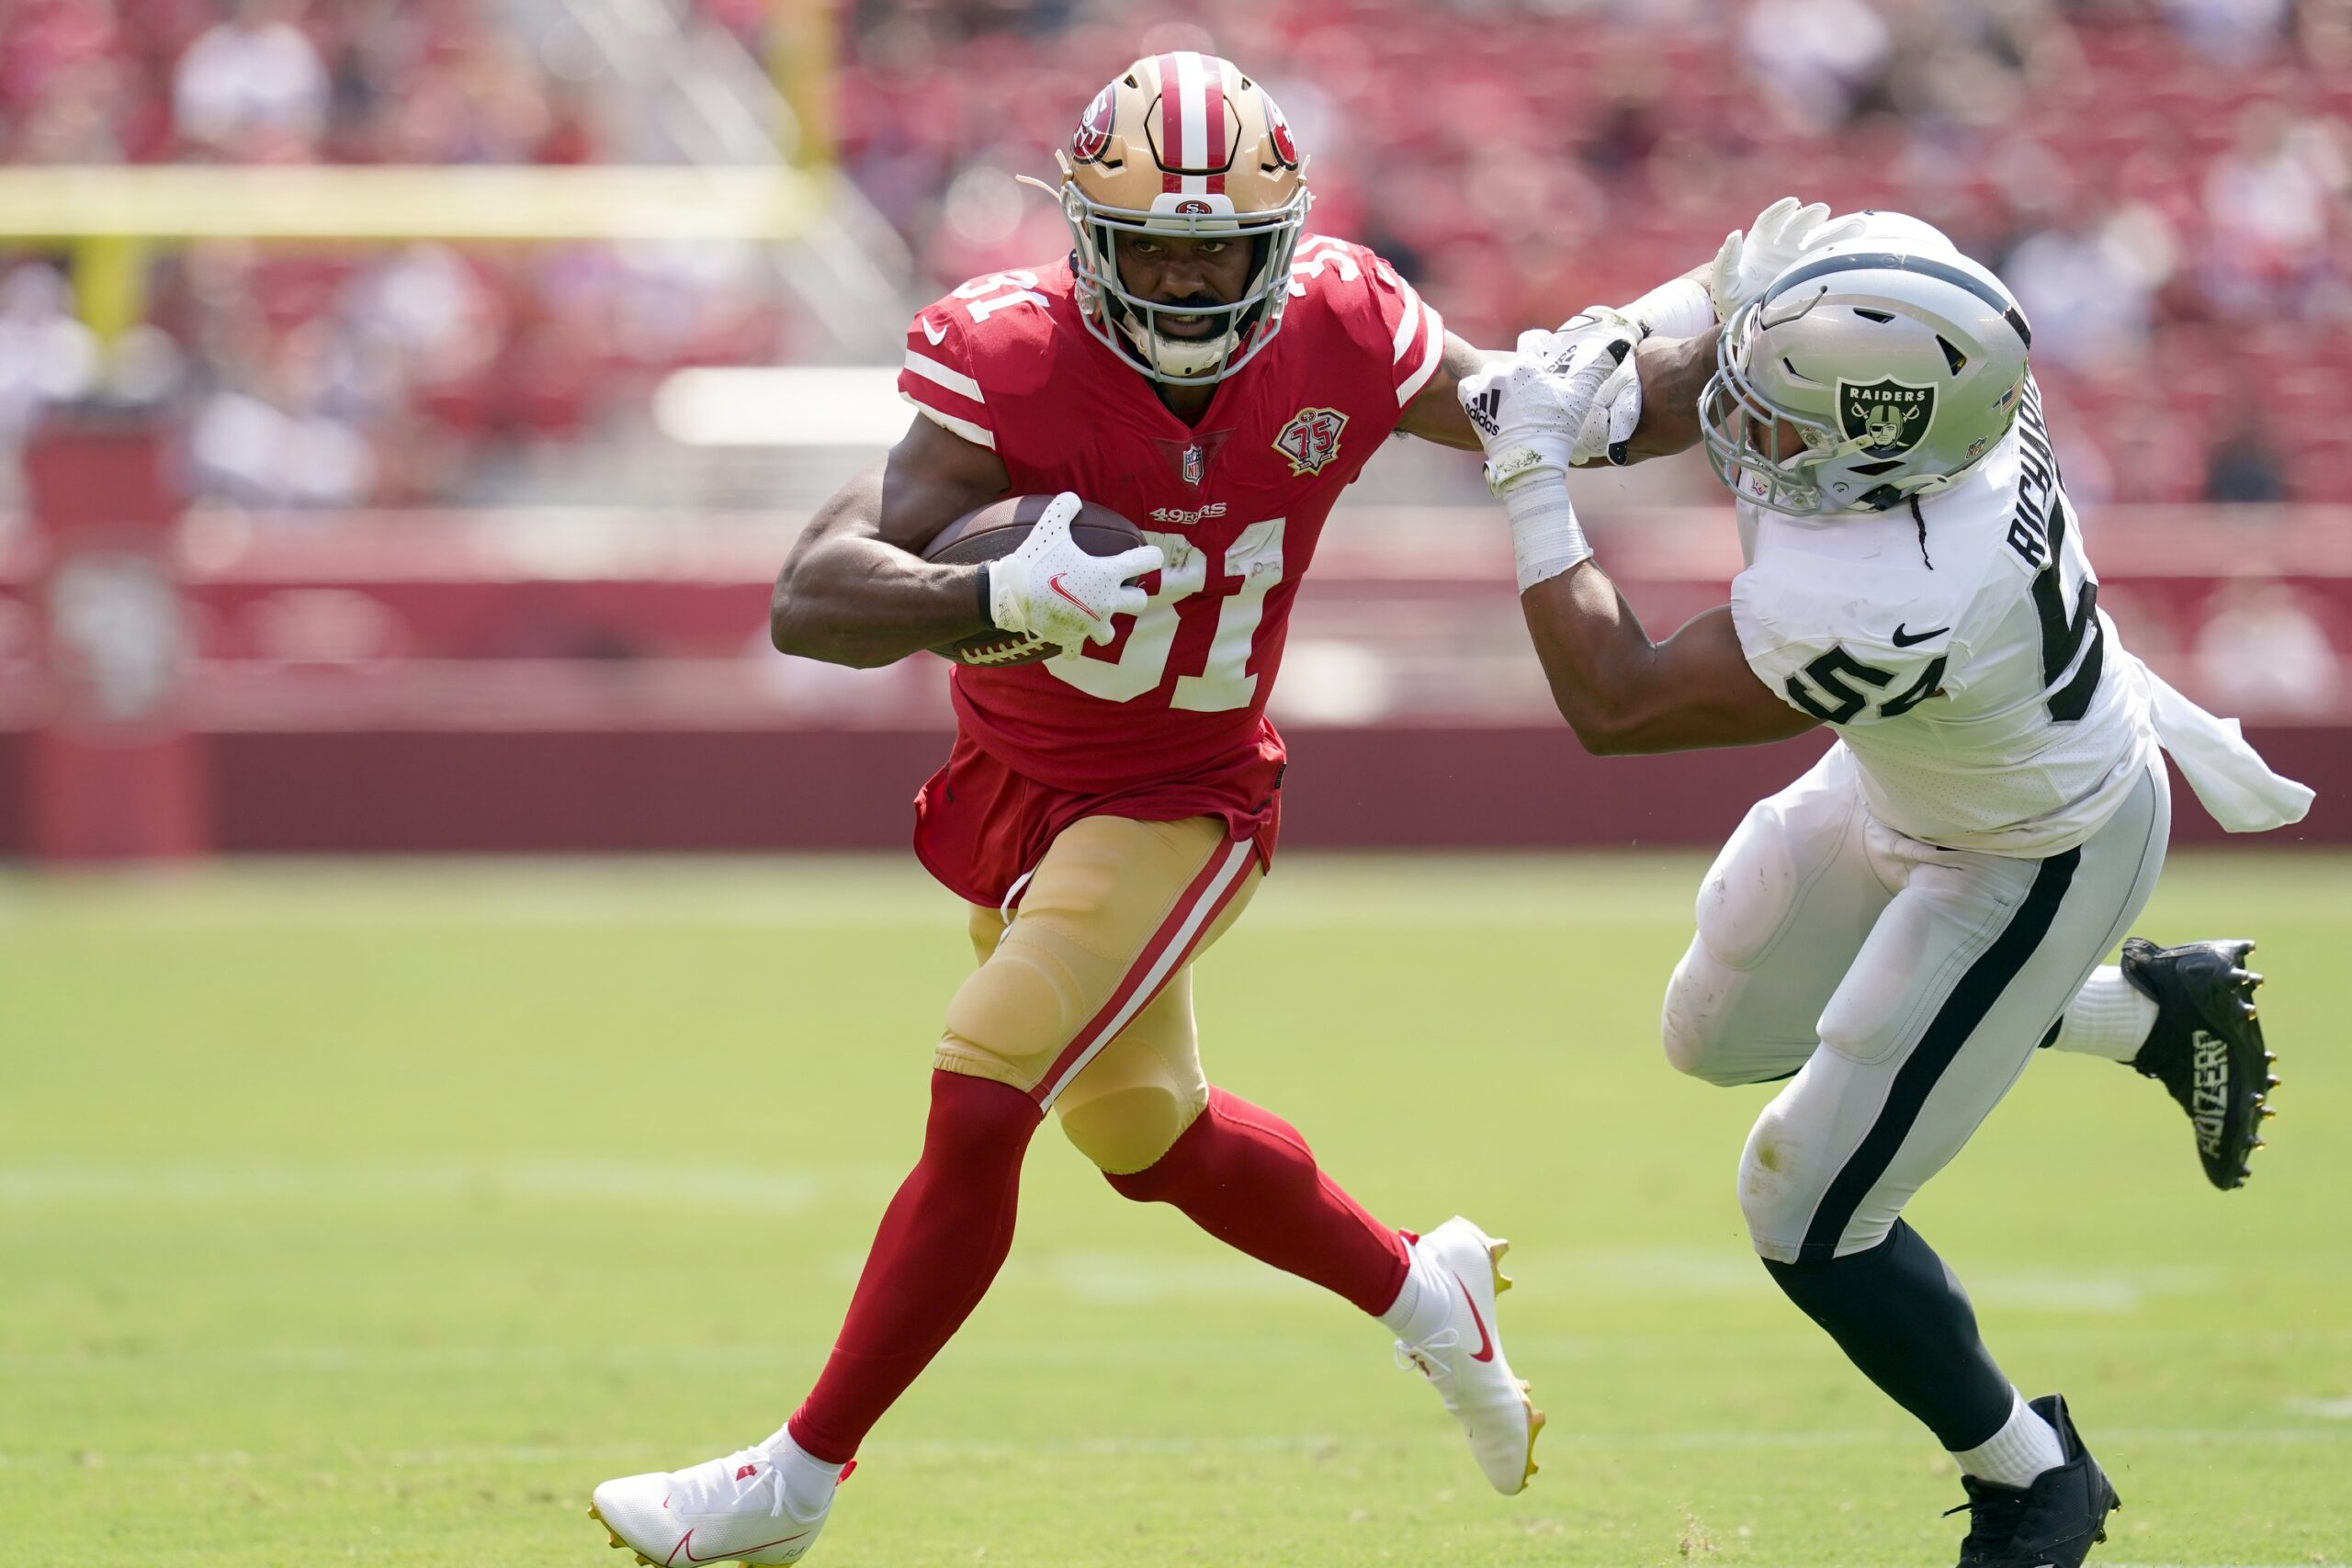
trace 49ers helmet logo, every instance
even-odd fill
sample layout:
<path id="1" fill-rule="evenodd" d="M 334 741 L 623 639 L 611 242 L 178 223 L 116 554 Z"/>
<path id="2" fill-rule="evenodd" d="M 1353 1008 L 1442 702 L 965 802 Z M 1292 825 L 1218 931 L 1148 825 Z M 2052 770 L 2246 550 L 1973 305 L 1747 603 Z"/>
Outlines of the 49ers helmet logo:
<path id="1" fill-rule="evenodd" d="M 1098 161 L 1108 148 L 1114 120 L 1116 83 L 1104 87 L 1090 104 L 1072 137 L 1071 152 L 1076 163 L 1088 164 Z"/>
<path id="2" fill-rule="evenodd" d="M 1300 167 L 1301 162 L 1294 135 L 1285 118 L 1270 95 L 1261 88 L 1260 95 L 1267 114 L 1269 135 L 1274 152 L 1284 167 L 1295 169 Z"/>
<path id="3" fill-rule="evenodd" d="M 1302 476 L 1317 473 L 1338 456 L 1341 434 L 1349 416 L 1332 408 L 1308 408 L 1298 411 L 1273 441 L 1273 447 L 1290 462 L 1294 475 Z"/>

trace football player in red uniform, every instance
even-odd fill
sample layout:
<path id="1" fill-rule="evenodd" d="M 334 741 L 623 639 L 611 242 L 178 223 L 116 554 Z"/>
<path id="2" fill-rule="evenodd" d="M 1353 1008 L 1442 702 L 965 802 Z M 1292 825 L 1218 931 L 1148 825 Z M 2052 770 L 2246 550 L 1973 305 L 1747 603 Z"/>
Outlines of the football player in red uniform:
<path id="1" fill-rule="evenodd" d="M 1046 1111 L 1125 1197 L 1171 1204 L 1225 1243 L 1327 1288 L 1383 1323 L 1462 1422 L 1486 1478 L 1506 1495 L 1526 1484 L 1540 1418 L 1503 1356 L 1493 1313 L 1500 1244 L 1459 1217 L 1418 1238 L 1373 1218 L 1319 1168 L 1304 1138 L 1283 1119 L 1209 1084 L 1196 1054 L 1188 965 L 1239 915 L 1273 853 L 1285 752 L 1264 712 L 1295 596 L 1334 501 L 1394 431 L 1476 450 L 1455 384 L 1483 362 L 1389 265 L 1360 245 L 1306 232 L 1305 160 L 1272 98 L 1228 61 L 1178 51 L 1138 60 L 1092 100 L 1061 161 L 1060 201 L 1074 243 L 1066 261 L 978 277 L 919 312 L 910 328 L 900 389 L 920 413 L 893 452 L 829 501 L 797 544 L 776 583 L 771 630 L 782 651 L 854 666 L 874 666 L 993 630 L 1038 636 L 1063 651 L 1036 663 L 953 671 L 956 742 L 917 800 L 916 853 L 968 906 L 978 967 L 948 1003 L 921 1160 L 887 1210 L 828 1366 L 788 1424 L 761 1444 L 686 1470 L 605 1482 L 594 1507 L 616 1539 L 657 1561 L 792 1562 L 812 1543 L 859 1442 L 978 1303 L 1009 1249 L 1023 1154 Z M 1066 493 L 1108 507 L 1143 528 L 1148 545 L 1111 558 L 1086 555 L 1069 539 L 1067 505 L 1049 508 L 1015 553 L 982 566 L 931 564 L 918 553 L 953 520 L 1007 495 Z"/>

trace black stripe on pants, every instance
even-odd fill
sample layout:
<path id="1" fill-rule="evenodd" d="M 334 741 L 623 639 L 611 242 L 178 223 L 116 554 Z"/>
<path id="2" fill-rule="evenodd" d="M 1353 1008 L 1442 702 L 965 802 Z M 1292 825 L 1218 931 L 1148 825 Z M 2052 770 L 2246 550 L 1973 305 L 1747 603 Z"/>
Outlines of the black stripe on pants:
<path id="1" fill-rule="evenodd" d="M 1962 977 L 1896 1074 L 1880 1116 L 1826 1190 L 1799 1249 L 1800 1263 L 1831 1259 L 1859 1205 L 1883 1175 L 1910 1132 L 1939 1079 L 2048 935 L 2082 860 L 2079 847 L 2041 862 L 2030 888 L 1998 937 Z"/>

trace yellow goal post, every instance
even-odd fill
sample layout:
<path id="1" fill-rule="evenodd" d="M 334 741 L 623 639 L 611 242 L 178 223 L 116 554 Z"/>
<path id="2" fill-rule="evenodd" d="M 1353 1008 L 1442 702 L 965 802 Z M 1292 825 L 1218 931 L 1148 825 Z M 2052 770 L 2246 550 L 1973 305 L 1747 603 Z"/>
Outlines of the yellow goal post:
<path id="1" fill-rule="evenodd" d="M 830 186 L 822 172 L 778 166 L 335 166 L 108 165 L 0 167 L 0 249 L 59 245 L 70 251 L 81 315 L 101 337 L 110 339 L 142 318 L 147 264 L 157 248 L 210 240 L 368 245 L 430 240 L 484 243 L 652 240 L 709 240 L 782 243 L 806 235 L 823 216 Z"/>

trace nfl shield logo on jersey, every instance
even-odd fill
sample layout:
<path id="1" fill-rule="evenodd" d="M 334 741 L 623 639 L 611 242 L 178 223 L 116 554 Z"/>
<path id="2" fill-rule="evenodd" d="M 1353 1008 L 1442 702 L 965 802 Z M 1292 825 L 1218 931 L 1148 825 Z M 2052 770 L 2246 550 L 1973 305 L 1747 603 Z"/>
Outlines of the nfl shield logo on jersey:
<path id="1" fill-rule="evenodd" d="M 1337 457 L 1347 414 L 1332 408 L 1309 408 L 1300 410 L 1275 438 L 1272 446 L 1290 462 L 1294 475 L 1316 474 Z"/>
<path id="2" fill-rule="evenodd" d="M 1187 485 L 1197 488 L 1202 480 L 1204 467 L 1204 455 L 1200 445 L 1195 444 L 1185 446 L 1182 455 L 1181 466 L 1182 481 Z"/>
<path id="3" fill-rule="evenodd" d="M 1849 439 L 1864 439 L 1869 455 L 1878 457 L 1895 457 L 1917 446 L 1931 423 L 1936 392 L 1932 386 L 1914 386 L 1889 378 L 1869 384 L 1838 381 L 1838 406 L 1841 431 Z"/>

